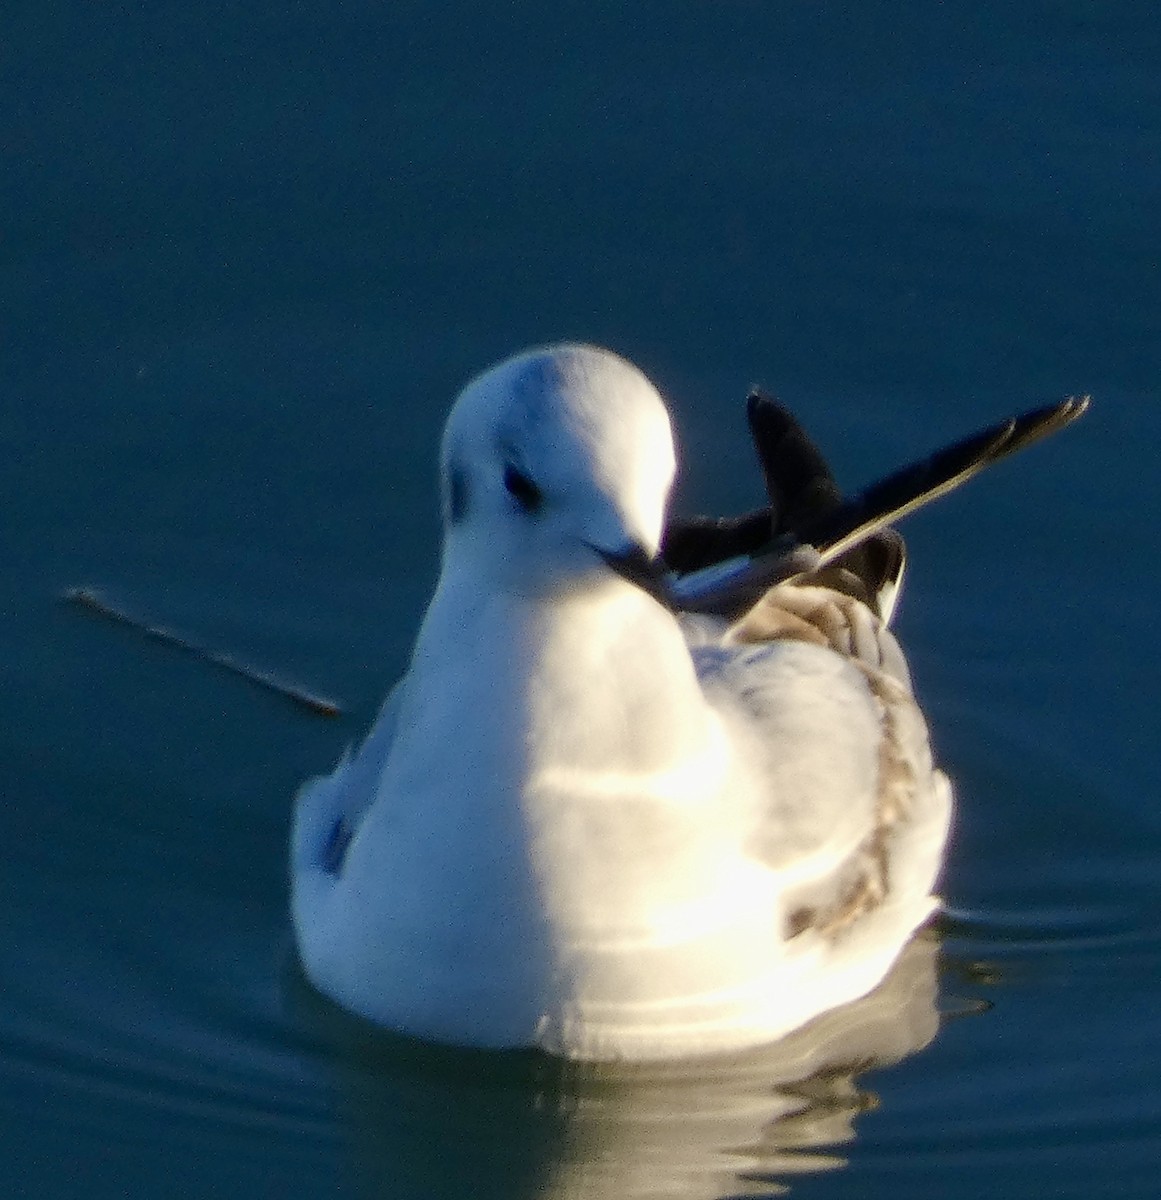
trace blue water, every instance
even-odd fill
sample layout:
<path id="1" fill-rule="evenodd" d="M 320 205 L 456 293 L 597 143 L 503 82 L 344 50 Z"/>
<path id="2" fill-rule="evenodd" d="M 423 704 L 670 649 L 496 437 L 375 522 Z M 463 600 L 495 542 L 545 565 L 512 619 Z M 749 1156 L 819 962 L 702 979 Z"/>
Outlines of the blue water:
<path id="1" fill-rule="evenodd" d="M 0 337 L 0 911 L 0 1145 L 6 1195 L 37 1197 L 735 1195 L 853 1196 L 1155 1197 L 1161 1145 L 1161 967 L 1155 609 L 1161 382 L 1161 20 L 1152 6 L 1091 3 L 818 5 L 813 3 L 424 5 L 11 4 L 5 15 Z M 920 942 L 882 995 L 761 1056 L 657 1074 L 572 1069 L 535 1056 L 446 1052 L 371 1033 L 324 1006 L 298 978 L 288 934 L 285 848 L 293 789 L 358 736 L 405 659 L 437 565 L 434 454 L 447 404 L 469 375 L 527 344 L 566 337 L 599 341 L 641 363 L 668 395 L 682 438 L 685 511 L 740 511 L 758 498 L 740 400 L 755 381 L 792 403 L 852 487 L 1000 415 L 1069 393 L 1095 395 L 1084 422 L 906 523 L 912 565 L 898 625 L 959 803 L 939 941 Z M 93 584 L 136 612 L 343 700 L 347 715 L 332 722 L 59 601 L 61 589 Z"/>

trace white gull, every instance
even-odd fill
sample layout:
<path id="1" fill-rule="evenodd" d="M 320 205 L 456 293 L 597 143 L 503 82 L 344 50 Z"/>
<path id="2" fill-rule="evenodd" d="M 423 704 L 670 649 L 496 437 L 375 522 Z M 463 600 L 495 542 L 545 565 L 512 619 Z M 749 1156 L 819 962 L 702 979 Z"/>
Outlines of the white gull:
<path id="1" fill-rule="evenodd" d="M 561 345 L 510 359 L 469 384 L 448 416 L 441 457 L 445 533 L 441 573 L 406 672 L 359 750 L 299 792 L 292 844 L 293 918 L 302 964 L 317 988 L 350 1010 L 403 1033 L 464 1046 L 539 1048 L 578 1059 L 644 1059 L 696 1055 L 769 1042 L 872 989 L 930 913 L 952 805 L 948 780 L 932 764 L 927 734 L 897 642 L 869 606 L 824 586 L 796 581 L 777 585 L 738 620 L 674 615 L 653 580 L 676 458 L 666 406 L 643 373 L 608 351 Z"/>

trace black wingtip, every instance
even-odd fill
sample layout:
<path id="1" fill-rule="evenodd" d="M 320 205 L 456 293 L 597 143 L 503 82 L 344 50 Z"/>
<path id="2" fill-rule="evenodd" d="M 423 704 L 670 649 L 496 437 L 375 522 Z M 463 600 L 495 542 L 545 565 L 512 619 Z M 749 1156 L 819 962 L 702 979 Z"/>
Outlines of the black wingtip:
<path id="1" fill-rule="evenodd" d="M 678 607 L 727 615 L 775 581 L 784 578 L 795 553 L 822 552 L 802 569 L 812 574 L 830 567 L 881 605 L 903 570 L 903 540 L 889 527 L 914 510 L 951 491 L 987 467 L 1076 421 L 1092 405 L 1089 395 L 1073 396 L 1005 419 L 951 444 L 844 500 L 821 455 L 796 420 L 776 399 L 757 387 L 747 396 L 747 415 L 772 506 L 734 519 L 701 518 L 669 524 L 662 550 L 669 565 L 679 575 L 694 574 L 740 555 L 752 559 L 747 568 L 730 572 L 728 582 L 696 581 L 689 588 L 689 602 Z"/>
<path id="2" fill-rule="evenodd" d="M 752 388 L 747 399 L 747 418 L 771 507 L 772 526 L 776 534 L 798 529 L 834 510 L 841 502 L 841 493 L 823 456 L 794 415 L 776 399 L 759 388 Z"/>
<path id="3" fill-rule="evenodd" d="M 1090 407 L 1090 396 L 1075 396 L 1004 419 L 892 474 L 878 483 L 853 496 L 815 526 L 800 531 L 805 539 L 822 549 L 828 562 L 874 533 L 964 483 L 988 467 L 1074 422 Z"/>

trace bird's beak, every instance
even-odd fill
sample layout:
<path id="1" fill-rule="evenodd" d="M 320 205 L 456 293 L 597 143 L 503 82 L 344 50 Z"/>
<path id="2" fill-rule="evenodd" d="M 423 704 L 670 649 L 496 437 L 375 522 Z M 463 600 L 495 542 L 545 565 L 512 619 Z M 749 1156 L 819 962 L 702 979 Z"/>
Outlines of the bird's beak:
<path id="1" fill-rule="evenodd" d="M 613 571 L 645 592 L 666 608 L 673 609 L 667 566 L 660 557 L 651 555 L 638 543 L 629 543 L 613 550 L 590 543 L 591 547 Z"/>

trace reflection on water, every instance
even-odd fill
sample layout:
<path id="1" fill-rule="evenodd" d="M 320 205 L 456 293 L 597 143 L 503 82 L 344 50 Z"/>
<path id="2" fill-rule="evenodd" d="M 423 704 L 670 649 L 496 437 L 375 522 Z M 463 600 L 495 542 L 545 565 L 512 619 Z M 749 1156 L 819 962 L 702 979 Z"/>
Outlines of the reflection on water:
<path id="1" fill-rule="evenodd" d="M 348 1118 L 356 1132 L 355 1168 L 360 1192 L 369 1195 L 548 1197 L 668 1197 L 674 1200 L 699 1200 L 726 1195 L 775 1195 L 794 1175 L 838 1169 L 857 1134 L 856 1118 L 878 1102 L 858 1081 L 864 1072 L 900 1061 L 931 1043 L 937 1031 L 936 980 L 937 939 L 928 932 L 912 941 L 892 973 L 874 993 L 768 1048 L 747 1054 L 678 1064 L 626 1067 L 563 1063 L 539 1054 L 503 1054 L 435 1048 L 387 1035 L 342 1013 L 300 984 L 303 1016 L 334 1047 Z"/>

